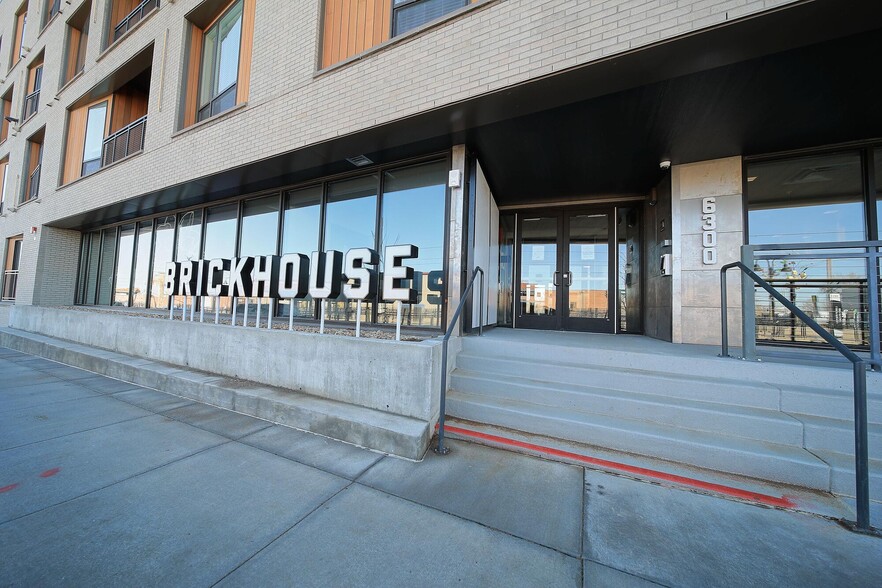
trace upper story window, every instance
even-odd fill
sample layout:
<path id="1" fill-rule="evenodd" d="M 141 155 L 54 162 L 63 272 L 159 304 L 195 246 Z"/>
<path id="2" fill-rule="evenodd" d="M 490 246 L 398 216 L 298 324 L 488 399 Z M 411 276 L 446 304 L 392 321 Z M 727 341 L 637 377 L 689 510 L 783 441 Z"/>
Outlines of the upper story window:
<path id="1" fill-rule="evenodd" d="M 184 127 L 225 111 L 247 100 L 250 76 L 255 0 L 236 0 L 225 5 L 207 0 L 187 17 L 192 24 L 184 119 Z"/>
<path id="2" fill-rule="evenodd" d="M 62 86 L 84 70 L 86 51 L 88 41 L 91 6 L 91 1 L 86 1 L 67 22 L 67 28 L 64 64 L 62 70 Z"/>
<path id="3" fill-rule="evenodd" d="M 238 0 L 204 33 L 200 77 L 197 120 L 201 121 L 208 117 L 228 109 L 235 105 L 241 43 L 243 8 L 243 0 Z"/>
<path id="4" fill-rule="evenodd" d="M 110 26 L 108 32 L 107 45 L 110 45 L 122 37 L 131 30 L 147 16 L 159 7 L 159 0 L 111 0 L 108 4 L 109 18 Z"/>
<path id="5" fill-rule="evenodd" d="M 11 117 L 11 113 L 13 92 L 13 87 L 12 85 L 0 99 L 0 105 L 2 105 L 2 120 L 0 120 L 0 144 L 8 138 L 10 124 L 7 117 Z"/>
<path id="6" fill-rule="evenodd" d="M 45 127 L 44 127 L 29 138 L 27 142 L 26 159 L 26 170 L 27 174 L 25 179 L 21 202 L 26 202 L 37 198 L 39 194 L 39 185 L 45 133 Z"/>
<path id="7" fill-rule="evenodd" d="M 23 42 L 26 27 L 27 15 L 27 2 L 24 2 L 20 7 L 16 13 L 15 32 L 14 41 L 11 54 L 10 68 L 16 64 L 26 53 Z"/>
<path id="8" fill-rule="evenodd" d="M 66 143 L 62 176 L 62 184 L 66 184 L 142 151 L 145 139 L 151 78 L 152 46 L 134 57 L 128 64 L 144 67 L 140 72 L 123 67 L 74 104 L 69 111 Z"/>
<path id="9" fill-rule="evenodd" d="M 431 21 L 444 15 L 467 5 L 470 0 L 393 0 L 393 14 L 392 37 L 397 36 Z"/>
<path id="10" fill-rule="evenodd" d="M 44 5 L 43 14 L 43 18 L 41 28 L 45 27 L 52 19 L 56 15 L 60 12 L 61 0 L 45 0 Z"/>
<path id="11" fill-rule="evenodd" d="M 28 67 L 28 78 L 27 93 L 24 104 L 23 120 L 26 120 L 38 112 L 39 106 L 40 92 L 42 84 L 43 68 L 43 58 L 42 54 Z"/>
<path id="12" fill-rule="evenodd" d="M 5 207 L 6 196 L 7 190 L 7 184 L 9 161 L 9 157 L 7 156 L 0 160 L 0 214 L 4 213 Z"/>
<path id="13" fill-rule="evenodd" d="M 20 234 L 19 236 L 7 239 L 6 261 L 4 269 L 2 297 L 2 301 L 14 301 L 16 296 L 16 289 L 21 255 L 21 251 L 23 238 Z"/>

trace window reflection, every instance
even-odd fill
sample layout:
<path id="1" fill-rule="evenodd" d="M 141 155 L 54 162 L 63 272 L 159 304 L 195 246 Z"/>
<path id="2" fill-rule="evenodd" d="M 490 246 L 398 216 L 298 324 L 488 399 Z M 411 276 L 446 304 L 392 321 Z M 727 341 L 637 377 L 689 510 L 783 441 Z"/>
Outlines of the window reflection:
<path id="1" fill-rule="evenodd" d="M 172 261 L 174 241 L 176 218 L 173 214 L 156 219 L 154 235 L 154 250 L 151 279 L 149 307 L 154 308 L 163 308 L 168 306 L 168 294 L 165 290 L 165 264 Z"/>
<path id="2" fill-rule="evenodd" d="M 179 214 L 177 218 L 178 228 L 177 245 L 175 261 L 195 261 L 200 259 L 200 252 L 202 233 L 202 224 L 203 210 L 194 210 Z M 175 308 L 181 308 L 183 301 L 183 297 L 175 297 L 173 301 Z"/>
<path id="3" fill-rule="evenodd" d="M 105 229 L 102 233 L 101 256 L 98 289 L 98 304 L 103 305 L 110 305 L 113 300 L 113 285 L 115 262 L 117 228 Z"/>
<path id="4" fill-rule="evenodd" d="M 240 238 L 240 257 L 275 255 L 277 246 L 279 207 L 279 196 L 276 194 L 271 196 L 247 200 L 243 204 Z M 262 298 L 260 302 L 264 309 L 269 309 L 270 298 Z M 257 300 L 252 298 L 251 303 L 256 304 Z"/>
<path id="5" fill-rule="evenodd" d="M 137 245 L 132 293 L 132 306 L 142 308 L 146 307 L 147 299 L 147 292 L 149 277 L 149 269 L 152 232 L 152 221 L 148 221 L 139 223 Z"/>
<path id="6" fill-rule="evenodd" d="M 417 303 L 403 307 L 402 325 L 437 327 L 441 325 L 444 258 L 444 220 L 447 168 L 445 162 L 434 162 L 385 172 L 382 205 L 382 236 L 379 252 L 383 251 L 387 245 L 412 244 L 419 248 L 419 258 L 408 262 L 414 269 L 414 281 L 418 294 Z M 378 323 L 396 323 L 396 304 L 379 302 L 377 319 Z"/>
<path id="7" fill-rule="evenodd" d="M 286 199 L 286 206 L 283 222 L 283 237 L 281 253 L 299 253 L 310 256 L 313 251 L 319 250 L 319 235 L 321 212 L 322 190 L 321 185 L 288 192 Z M 306 298 L 280 302 L 279 314 L 287 317 L 293 307 L 294 318 L 315 318 L 315 304 L 308 295 Z"/>
<path id="8" fill-rule="evenodd" d="M 206 212 L 206 219 L 204 245 L 202 258 L 207 260 L 220 258 L 225 259 L 231 259 L 236 256 L 236 236 L 238 216 L 238 202 L 209 208 Z M 232 304 L 232 298 L 218 298 L 221 312 L 231 312 Z M 215 298 L 205 298 L 205 311 L 215 312 Z"/>
<path id="9" fill-rule="evenodd" d="M 129 306 L 129 300 L 130 286 L 132 274 L 132 262 L 134 250 L 135 232 L 135 225 L 131 224 L 120 227 L 119 246 L 116 269 L 115 287 L 113 301 L 113 305 Z"/>
<path id="10" fill-rule="evenodd" d="M 329 185 L 325 224 L 325 238 L 324 251 L 337 250 L 345 254 L 349 249 L 359 247 L 376 248 L 376 218 L 378 174 L 333 183 Z M 340 321 L 356 321 L 357 302 L 346 300 L 341 293 L 337 301 L 327 301 L 326 319 Z M 362 306 L 362 321 L 370 321 L 373 303 L 365 302 Z"/>

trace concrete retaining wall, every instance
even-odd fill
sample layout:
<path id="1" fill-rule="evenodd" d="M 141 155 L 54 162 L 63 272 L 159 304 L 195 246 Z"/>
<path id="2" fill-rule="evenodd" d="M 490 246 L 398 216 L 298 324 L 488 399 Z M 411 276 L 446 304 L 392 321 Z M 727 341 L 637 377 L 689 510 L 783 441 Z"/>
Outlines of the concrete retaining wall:
<path id="1" fill-rule="evenodd" d="M 14 306 L 9 325 L 14 328 L 130 355 L 192 368 L 198 370 L 303 392 L 317 396 L 427 421 L 433 424 L 438 418 L 441 356 L 441 341 L 403 342 L 284 331 L 275 331 L 139 317 L 103 312 L 92 312 L 33 306 Z"/>

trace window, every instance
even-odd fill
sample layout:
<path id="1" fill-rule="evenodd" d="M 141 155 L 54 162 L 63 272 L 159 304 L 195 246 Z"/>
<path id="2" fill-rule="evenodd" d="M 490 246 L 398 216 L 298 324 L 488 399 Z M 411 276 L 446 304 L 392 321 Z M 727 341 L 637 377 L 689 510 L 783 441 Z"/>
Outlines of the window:
<path id="1" fill-rule="evenodd" d="M 393 0 L 393 24 L 392 37 L 396 36 L 420 26 L 467 5 L 470 0 Z"/>
<path id="2" fill-rule="evenodd" d="M 6 117 L 11 117 L 12 100 L 13 92 L 13 87 L 10 87 L 8 91 L 0 98 L 0 102 L 2 102 L 2 121 L 0 121 L 0 142 L 4 141 L 8 138 L 9 128 L 9 122 Z"/>
<path id="3" fill-rule="evenodd" d="M 23 43 L 27 18 L 27 2 L 24 2 L 20 7 L 16 13 L 16 17 L 14 43 L 12 49 L 11 55 L 10 68 L 16 64 L 23 57 L 26 52 Z"/>
<path id="4" fill-rule="evenodd" d="M 134 262 L 132 289 L 132 294 L 130 306 L 141 308 L 145 308 L 147 304 L 151 255 L 152 233 L 153 225 L 152 221 L 143 221 L 138 224 L 137 239 Z"/>
<path id="5" fill-rule="evenodd" d="M 0 215 L 5 211 L 5 205 L 7 189 L 9 159 L 8 155 L 0 161 L 0 182 L 3 182 L 0 185 Z"/>
<path id="6" fill-rule="evenodd" d="M 22 240 L 21 235 L 7 240 L 6 262 L 4 268 L 2 301 L 14 301 L 16 296 L 17 282 L 19 271 L 21 254 Z"/>
<path id="7" fill-rule="evenodd" d="M 169 294 L 165 290 L 165 264 L 172 261 L 175 234 L 176 220 L 176 215 L 168 215 L 156 219 L 151 278 L 149 308 L 160 308 L 167 307 Z"/>
<path id="8" fill-rule="evenodd" d="M 52 19 L 56 15 L 60 12 L 61 0 L 45 0 L 44 4 L 43 15 L 43 19 L 42 23 L 41 28 L 44 28 Z"/>
<path id="9" fill-rule="evenodd" d="M 242 12 L 242 0 L 233 5 L 204 35 L 200 79 L 197 120 L 201 121 L 208 117 L 228 109 L 235 105 L 241 38 Z"/>
<path id="10" fill-rule="evenodd" d="M 68 123 L 62 179 L 62 184 L 67 184 L 142 151 L 145 140 L 151 76 L 151 70 L 147 69 L 106 95 L 94 99 L 87 95 L 72 106 L 68 113 Z"/>
<path id="11" fill-rule="evenodd" d="M 319 250 L 319 234 L 321 223 L 321 214 L 323 187 L 320 185 L 292 191 L 286 195 L 286 202 L 283 220 L 282 246 L 281 253 L 301 253 L 307 255 Z M 280 314 L 287 317 L 289 312 L 293 312 L 295 317 L 313 318 L 315 314 L 315 304 L 308 295 L 306 298 L 280 302 Z"/>
<path id="12" fill-rule="evenodd" d="M 24 190 L 21 201 L 26 202 L 37 198 L 38 196 L 43 149 L 43 142 L 45 134 L 45 127 L 28 139 L 26 155 L 27 163 L 27 174 L 24 184 Z"/>
<path id="13" fill-rule="evenodd" d="M 110 305 L 112 301 L 113 297 L 114 270 L 116 261 L 117 237 L 117 228 L 111 228 L 102 231 L 102 236 L 100 254 L 100 259 L 98 281 L 98 304 L 103 305 Z"/>
<path id="14" fill-rule="evenodd" d="M 120 228 L 118 250 L 113 301 L 113 306 L 129 306 L 129 299 L 132 277 L 132 266 L 135 243 L 136 227 L 135 223 L 121 226 Z"/>
<path id="15" fill-rule="evenodd" d="M 87 44 L 88 44 L 91 2 L 84 2 L 67 23 L 67 29 L 64 66 L 62 70 L 62 86 L 79 74 L 84 70 Z"/>
<path id="16" fill-rule="evenodd" d="M 207 11 L 218 3 L 205 1 L 189 17 L 193 25 L 191 29 L 190 57 L 188 67 L 184 117 L 183 124 L 187 126 L 223 112 L 247 100 L 250 75 L 255 0 L 237 0 L 213 14 Z M 204 21 L 205 27 L 199 26 Z"/>
<path id="17" fill-rule="evenodd" d="M 24 103 L 24 110 L 22 120 L 26 120 L 38 112 L 39 107 L 40 93 L 42 83 L 43 67 L 43 56 L 42 54 L 28 67 L 28 75 L 27 94 Z"/>

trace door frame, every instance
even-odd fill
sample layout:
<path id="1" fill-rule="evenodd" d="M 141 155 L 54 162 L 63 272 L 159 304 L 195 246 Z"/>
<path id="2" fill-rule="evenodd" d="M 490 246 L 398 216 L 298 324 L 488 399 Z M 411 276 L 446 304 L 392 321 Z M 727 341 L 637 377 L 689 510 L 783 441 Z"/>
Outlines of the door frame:
<path id="1" fill-rule="evenodd" d="M 515 270 L 513 274 L 513 292 L 516 301 L 512 309 L 515 328 L 607 333 L 615 333 L 618 289 L 618 269 L 616 261 L 617 249 L 617 205 L 608 203 L 603 204 L 540 208 L 530 208 L 528 213 L 517 211 L 514 248 L 516 252 Z M 607 241 L 608 259 L 608 311 L 606 319 L 588 318 L 569 318 L 568 313 L 568 287 L 563 284 L 569 274 L 569 249 L 570 241 L 568 220 L 571 216 L 586 214 L 603 214 L 607 216 L 608 230 Z M 521 292 L 523 223 L 527 215 L 534 217 L 555 218 L 557 226 L 556 237 L 556 246 L 557 256 L 555 267 L 559 282 L 555 291 L 557 312 L 552 316 L 537 316 L 521 315 Z"/>

